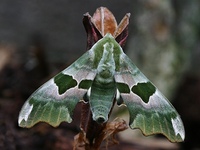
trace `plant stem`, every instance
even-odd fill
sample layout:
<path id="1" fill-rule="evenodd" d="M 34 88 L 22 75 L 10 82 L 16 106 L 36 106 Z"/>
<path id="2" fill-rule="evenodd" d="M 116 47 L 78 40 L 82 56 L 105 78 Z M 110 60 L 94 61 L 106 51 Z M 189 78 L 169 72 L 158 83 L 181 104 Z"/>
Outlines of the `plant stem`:
<path id="1" fill-rule="evenodd" d="M 90 108 L 89 103 L 82 103 L 81 119 L 81 123 L 80 126 L 82 130 L 86 133 L 86 139 L 87 139 L 89 143 L 85 146 L 88 150 L 88 148 L 91 149 L 99 149 L 100 146 L 102 142 L 103 138 L 100 137 L 101 134 L 106 125 L 106 123 L 100 124 L 99 124 L 92 119 L 92 114 Z"/>

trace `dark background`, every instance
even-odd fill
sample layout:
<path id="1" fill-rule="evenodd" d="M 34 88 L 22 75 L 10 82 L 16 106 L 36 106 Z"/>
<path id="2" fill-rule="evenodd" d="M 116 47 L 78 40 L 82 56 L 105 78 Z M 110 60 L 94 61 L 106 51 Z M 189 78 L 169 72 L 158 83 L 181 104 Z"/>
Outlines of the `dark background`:
<path id="1" fill-rule="evenodd" d="M 17 120 L 19 112 L 23 104 L 30 94 L 51 77 L 66 67 L 83 54 L 86 49 L 86 33 L 82 24 L 83 13 L 89 12 L 92 15 L 96 9 L 101 6 L 105 6 L 111 10 L 119 22 L 127 12 L 131 12 L 131 18 L 129 28 L 129 37 L 126 44 L 125 51 L 132 60 L 141 70 L 170 100 L 177 109 L 183 120 L 186 130 L 186 139 L 184 143 L 172 145 L 174 149 L 200 149 L 200 142 L 199 138 L 200 130 L 200 66 L 200 21 L 199 17 L 200 11 L 200 2 L 197 0 L 190 1 L 184 0 L 173 0 L 169 1 L 151 0 L 86 0 L 82 1 L 72 0 L 49 1 L 45 0 L 21 0 L 17 1 L 13 0 L 1 0 L 0 3 L 0 149 L 5 149 L 12 150 L 17 149 L 21 150 L 26 149 L 34 150 L 43 149 L 72 149 L 73 136 L 79 132 L 79 114 L 78 109 L 75 113 L 75 121 L 71 124 L 64 123 L 55 129 L 46 124 L 41 123 L 30 129 L 23 129 L 18 127 Z M 171 144 L 156 146 L 157 138 L 148 144 L 142 140 L 135 142 L 134 137 L 132 142 L 120 139 L 120 145 L 112 149 L 172 149 Z M 144 136 L 139 139 L 146 139 Z"/>

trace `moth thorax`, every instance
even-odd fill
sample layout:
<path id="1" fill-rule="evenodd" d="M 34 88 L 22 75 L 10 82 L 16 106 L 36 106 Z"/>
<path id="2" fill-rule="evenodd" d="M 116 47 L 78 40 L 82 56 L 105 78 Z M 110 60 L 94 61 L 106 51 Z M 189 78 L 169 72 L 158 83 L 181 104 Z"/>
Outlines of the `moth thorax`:
<path id="1" fill-rule="evenodd" d="M 101 84 L 109 84 L 114 82 L 114 78 L 112 74 L 104 72 L 102 72 L 98 74 L 97 75 L 95 79 L 95 81 L 96 81 Z"/>
<path id="2" fill-rule="evenodd" d="M 110 71 L 112 70 L 106 69 L 102 70 L 101 69 L 101 73 L 100 71 L 99 74 L 101 77 L 107 79 L 105 78 L 109 78 L 113 76 L 113 72 Z"/>
<path id="3" fill-rule="evenodd" d="M 98 73 L 101 77 L 105 79 L 110 78 L 112 78 L 114 74 L 115 70 L 115 62 L 113 56 L 113 44 L 111 43 L 106 42 L 108 43 L 104 44 L 104 48 L 102 57 L 100 61 L 97 69 Z"/>

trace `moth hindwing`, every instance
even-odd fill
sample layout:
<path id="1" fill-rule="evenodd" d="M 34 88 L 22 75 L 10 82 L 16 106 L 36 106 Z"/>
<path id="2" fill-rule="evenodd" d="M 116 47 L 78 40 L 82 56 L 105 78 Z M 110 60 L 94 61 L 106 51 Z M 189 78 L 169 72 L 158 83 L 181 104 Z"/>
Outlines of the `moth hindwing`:
<path id="1" fill-rule="evenodd" d="M 71 65 L 39 88 L 38 90 L 31 95 L 22 108 L 19 117 L 19 125 L 23 127 L 30 127 L 41 120 L 57 127 L 62 121 L 71 122 L 72 120 L 72 113 L 77 103 L 81 100 L 89 101 L 93 119 L 99 123 L 106 122 L 115 98 L 117 99 L 119 105 L 124 104 L 127 106 L 130 114 L 130 127 L 133 129 L 138 128 L 146 135 L 160 133 L 166 136 L 170 141 L 175 142 L 183 141 L 185 136 L 183 124 L 179 115 L 175 109 L 171 104 L 161 93 L 140 71 L 132 62 L 124 52 L 120 46 L 110 34 L 106 34 L 102 39 L 92 46 L 93 47 Z"/>

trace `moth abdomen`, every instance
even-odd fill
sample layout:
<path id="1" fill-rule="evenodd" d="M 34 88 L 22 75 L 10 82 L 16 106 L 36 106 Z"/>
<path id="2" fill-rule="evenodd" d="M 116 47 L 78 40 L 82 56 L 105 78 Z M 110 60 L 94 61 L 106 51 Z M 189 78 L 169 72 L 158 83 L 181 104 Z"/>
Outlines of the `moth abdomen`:
<path id="1" fill-rule="evenodd" d="M 108 119 L 108 114 L 109 114 L 111 109 L 113 105 L 113 103 L 116 93 L 116 87 L 114 82 L 106 83 L 107 84 L 99 82 L 99 80 L 94 80 L 94 81 L 91 87 L 91 93 L 90 91 L 89 101 L 93 117 L 93 121 L 94 120 L 99 123 L 103 123 L 107 121 Z"/>
<path id="2" fill-rule="evenodd" d="M 105 122 L 109 119 L 104 117 L 104 116 L 97 116 L 97 117 L 93 119 L 99 124 L 105 123 Z"/>
<path id="3" fill-rule="evenodd" d="M 105 123 L 108 119 L 108 115 L 110 110 L 105 106 L 101 105 L 100 105 L 98 106 L 97 106 L 93 108 L 92 107 L 93 116 L 93 120 L 100 124 Z"/>

